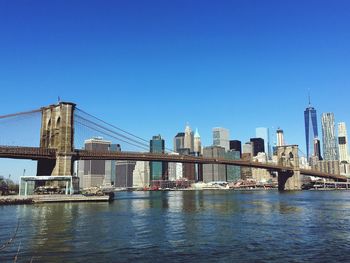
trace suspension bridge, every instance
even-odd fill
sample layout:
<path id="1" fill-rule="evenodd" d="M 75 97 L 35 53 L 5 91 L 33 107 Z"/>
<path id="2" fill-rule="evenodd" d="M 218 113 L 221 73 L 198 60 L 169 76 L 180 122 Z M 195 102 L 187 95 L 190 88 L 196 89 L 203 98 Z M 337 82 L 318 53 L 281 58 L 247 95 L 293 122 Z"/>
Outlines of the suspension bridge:
<path id="1" fill-rule="evenodd" d="M 117 160 L 150 161 L 204 164 L 218 164 L 265 169 L 278 172 L 279 190 L 301 190 L 301 174 L 330 179 L 337 181 L 347 181 L 347 177 L 337 174 L 328 174 L 313 170 L 299 168 L 298 145 L 290 145 L 278 147 L 277 153 L 278 157 L 278 164 L 263 163 L 241 160 L 230 160 L 222 158 L 213 158 L 197 157 L 186 155 L 178 155 L 168 154 L 172 151 L 161 153 L 150 153 L 148 141 L 119 127 L 115 126 L 80 109 L 74 103 L 66 102 L 55 104 L 29 111 L 10 114 L 0 116 L 0 125 L 3 125 L 1 134 L 0 158 L 27 159 L 37 161 L 37 176 L 46 175 L 72 175 L 74 161 L 81 160 Z M 17 145 L 13 143 L 3 143 L 9 135 L 5 130 L 17 125 L 19 120 L 27 121 L 35 116 L 40 125 L 39 145 L 28 146 L 29 139 L 25 138 Z M 110 138 L 114 141 L 132 147 L 136 151 L 95 151 L 83 149 L 83 141 L 90 137 L 89 132 Z"/>

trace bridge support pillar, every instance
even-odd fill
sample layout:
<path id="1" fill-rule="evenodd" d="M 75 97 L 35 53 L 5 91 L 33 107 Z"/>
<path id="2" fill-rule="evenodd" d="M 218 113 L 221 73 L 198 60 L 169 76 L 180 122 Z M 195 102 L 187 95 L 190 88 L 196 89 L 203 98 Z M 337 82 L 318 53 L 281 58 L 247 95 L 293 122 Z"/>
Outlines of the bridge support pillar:
<path id="1" fill-rule="evenodd" d="M 302 184 L 300 172 L 299 170 L 295 170 L 293 171 L 282 171 L 278 172 L 278 189 L 279 191 L 290 190 L 301 190 L 301 186 Z"/>
<path id="2" fill-rule="evenodd" d="M 278 163 L 281 166 L 292 167 L 294 170 L 283 170 L 278 172 L 278 188 L 280 191 L 287 190 L 301 190 L 302 181 L 301 178 L 299 166 L 298 149 L 298 145 L 286 145 L 277 147 L 277 151 Z"/>
<path id="3" fill-rule="evenodd" d="M 62 176 L 60 175 L 68 176 L 73 174 L 73 163 L 72 156 L 70 155 L 61 155 L 63 156 L 58 155 L 56 158 L 56 163 L 54 168 L 52 171 L 51 175 L 56 176 Z"/>
<path id="4" fill-rule="evenodd" d="M 74 130 L 74 124 L 73 120 L 74 116 L 75 104 L 67 102 L 61 102 L 58 104 L 42 108 L 41 132 L 40 135 L 40 147 L 45 148 L 51 148 L 56 149 L 56 160 L 38 160 L 37 175 L 73 175 L 73 163 L 72 154 L 74 150 L 73 148 Z"/>

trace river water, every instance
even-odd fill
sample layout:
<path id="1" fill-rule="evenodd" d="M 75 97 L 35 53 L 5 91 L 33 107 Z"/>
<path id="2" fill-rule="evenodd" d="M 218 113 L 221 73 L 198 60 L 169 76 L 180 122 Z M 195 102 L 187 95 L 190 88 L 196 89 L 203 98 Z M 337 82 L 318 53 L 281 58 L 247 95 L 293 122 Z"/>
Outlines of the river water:
<path id="1" fill-rule="evenodd" d="M 29 262 L 33 257 L 33 262 L 299 262 L 306 261 L 311 262 L 350 261 L 350 191 L 305 191 L 280 193 L 276 191 L 209 191 L 131 192 L 118 192 L 113 203 L 76 203 L 5 206 L 0 206 L 0 238 L 1 244 L 10 238 L 14 232 L 18 221 L 20 225 L 15 241 L 0 253 L 0 262 L 13 262 L 19 247 L 18 262 Z"/>

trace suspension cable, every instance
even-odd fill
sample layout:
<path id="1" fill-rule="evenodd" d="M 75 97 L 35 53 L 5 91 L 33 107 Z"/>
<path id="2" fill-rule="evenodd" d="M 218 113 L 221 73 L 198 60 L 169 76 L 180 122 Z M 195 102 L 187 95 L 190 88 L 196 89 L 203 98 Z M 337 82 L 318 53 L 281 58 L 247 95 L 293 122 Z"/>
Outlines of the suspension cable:
<path id="1" fill-rule="evenodd" d="M 148 147 L 148 145 L 140 142 L 134 139 L 130 138 L 129 137 L 122 134 L 116 132 L 112 130 L 102 126 L 103 125 L 98 124 L 87 119 L 78 115 L 76 117 L 93 125 L 98 127 L 111 133 L 133 142 L 141 145 L 145 147 Z M 90 127 L 91 129 L 93 128 L 91 127 Z"/>
<path id="2" fill-rule="evenodd" d="M 0 119 L 8 118 L 11 117 L 15 117 L 17 116 L 30 114 L 34 113 L 41 112 L 41 109 L 38 109 L 29 111 L 24 112 L 20 112 L 11 114 L 4 115 L 0 115 Z"/>
<path id="3" fill-rule="evenodd" d="M 101 122 L 118 130 L 125 133 L 138 139 L 148 143 L 148 140 L 146 140 L 129 132 L 126 131 L 116 126 L 106 122 L 101 119 L 90 114 L 84 111 L 79 108 L 76 109 L 87 115 Z"/>
<path id="4" fill-rule="evenodd" d="M 112 135 L 103 130 L 99 129 L 93 127 L 88 124 L 83 123 L 76 120 L 77 123 L 85 127 L 90 129 L 101 133 L 109 137 L 111 137 L 119 141 L 121 141 L 136 147 L 139 148 L 141 148 L 145 150 L 149 150 L 148 145 L 147 147 L 145 146 L 138 145 L 133 143 L 120 138 L 114 135 Z"/>

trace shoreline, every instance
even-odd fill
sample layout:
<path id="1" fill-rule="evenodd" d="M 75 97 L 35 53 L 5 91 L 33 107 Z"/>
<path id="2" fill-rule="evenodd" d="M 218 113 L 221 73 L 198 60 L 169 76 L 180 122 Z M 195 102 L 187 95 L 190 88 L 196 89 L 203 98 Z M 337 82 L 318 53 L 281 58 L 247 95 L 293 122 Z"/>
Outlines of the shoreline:
<path id="1" fill-rule="evenodd" d="M 101 196 L 85 196 L 80 194 L 70 195 L 34 195 L 24 196 L 14 195 L 4 196 L 0 196 L 0 206 L 7 205 L 29 205 L 47 203 L 58 203 L 81 202 L 109 202 L 114 200 L 114 195 L 119 192 L 135 191 L 136 192 L 153 192 L 192 191 L 205 191 L 209 190 L 213 191 L 242 191 L 246 192 L 253 191 L 278 191 L 278 188 L 251 188 L 253 189 L 245 188 L 231 188 L 227 189 L 221 188 L 188 188 L 186 189 L 169 189 L 147 190 L 139 190 L 135 189 L 131 190 L 115 190 L 110 192 L 114 194 L 112 194 Z M 316 189 L 299 190 L 302 191 L 346 191 L 350 190 L 345 188 L 320 188 Z"/>

